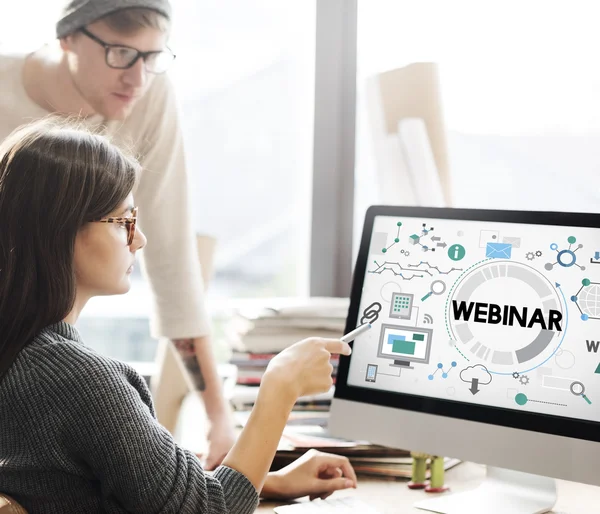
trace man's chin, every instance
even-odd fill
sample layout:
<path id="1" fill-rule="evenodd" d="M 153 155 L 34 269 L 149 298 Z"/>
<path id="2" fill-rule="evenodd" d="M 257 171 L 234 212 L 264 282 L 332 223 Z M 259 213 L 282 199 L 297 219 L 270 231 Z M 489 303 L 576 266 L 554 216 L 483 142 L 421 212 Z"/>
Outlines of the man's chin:
<path id="1" fill-rule="evenodd" d="M 122 121 L 126 119 L 131 113 L 135 104 L 133 103 L 125 106 L 121 104 L 122 105 L 105 105 L 97 111 L 102 117 L 109 121 Z"/>
<path id="2" fill-rule="evenodd" d="M 131 111 L 131 109 L 121 109 L 117 110 L 110 110 L 100 114 L 108 121 L 123 121 L 127 118 Z"/>

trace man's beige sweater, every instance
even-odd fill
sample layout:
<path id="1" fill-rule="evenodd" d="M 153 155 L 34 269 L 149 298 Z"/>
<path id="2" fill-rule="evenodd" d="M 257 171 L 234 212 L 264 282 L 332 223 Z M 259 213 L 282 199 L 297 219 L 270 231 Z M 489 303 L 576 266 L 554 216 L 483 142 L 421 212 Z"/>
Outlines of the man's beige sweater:
<path id="1" fill-rule="evenodd" d="M 204 303 L 202 278 L 189 210 L 188 183 L 183 147 L 183 140 L 173 88 L 166 75 L 158 75 L 146 95 L 138 101 L 129 117 L 124 121 L 107 121 L 98 116 L 87 118 L 84 124 L 109 136 L 113 141 L 133 153 L 141 162 L 143 170 L 134 198 L 139 210 L 139 224 L 149 240 L 142 254 L 143 268 L 154 294 L 154 314 L 151 329 L 153 337 L 181 338 L 198 337 L 208 334 L 209 326 Z M 26 55 L 0 55 L 0 141 L 21 125 L 51 114 L 28 97 L 21 78 Z"/>

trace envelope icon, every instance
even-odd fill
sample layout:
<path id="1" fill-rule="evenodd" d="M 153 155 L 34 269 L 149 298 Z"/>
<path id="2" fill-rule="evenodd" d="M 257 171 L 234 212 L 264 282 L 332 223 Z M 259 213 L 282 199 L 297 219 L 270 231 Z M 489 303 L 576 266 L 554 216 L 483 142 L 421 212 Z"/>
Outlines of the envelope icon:
<path id="1" fill-rule="evenodd" d="M 503 238 L 503 243 L 507 244 L 511 244 L 513 248 L 520 248 L 521 242 L 521 238 L 517 237 L 508 237 L 508 236 Z"/>
<path id="2" fill-rule="evenodd" d="M 511 257 L 512 245 L 508 243 L 487 243 L 486 248 L 486 257 L 491 258 L 510 259 Z"/>

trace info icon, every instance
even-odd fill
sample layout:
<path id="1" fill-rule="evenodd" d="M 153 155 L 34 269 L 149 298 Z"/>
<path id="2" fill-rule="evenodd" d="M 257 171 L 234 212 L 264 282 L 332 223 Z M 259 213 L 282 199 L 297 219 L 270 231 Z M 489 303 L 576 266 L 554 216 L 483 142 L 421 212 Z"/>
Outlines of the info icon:
<path id="1" fill-rule="evenodd" d="M 466 252 L 465 248 L 462 245 L 458 244 L 454 244 L 448 248 L 448 255 L 450 259 L 454 261 L 458 261 L 462 260 L 465 256 Z"/>

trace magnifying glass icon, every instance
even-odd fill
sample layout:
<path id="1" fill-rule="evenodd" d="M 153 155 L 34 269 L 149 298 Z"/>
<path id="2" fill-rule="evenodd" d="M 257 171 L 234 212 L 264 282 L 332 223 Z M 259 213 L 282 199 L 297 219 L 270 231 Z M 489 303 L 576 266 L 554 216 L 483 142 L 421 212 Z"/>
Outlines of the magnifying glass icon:
<path id="1" fill-rule="evenodd" d="M 583 383 L 579 381 L 575 381 L 571 383 L 570 388 L 571 393 L 575 395 L 576 396 L 580 396 L 589 404 L 593 404 L 585 394 L 585 387 Z"/>
<path id="2" fill-rule="evenodd" d="M 442 295 L 446 290 L 446 283 L 441 280 L 436 280 L 431 283 L 430 290 L 420 301 L 424 301 L 434 294 L 437 295 Z"/>

